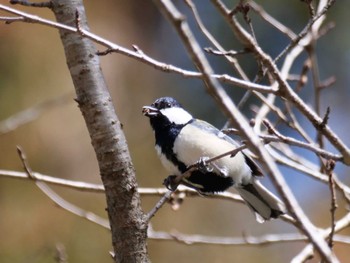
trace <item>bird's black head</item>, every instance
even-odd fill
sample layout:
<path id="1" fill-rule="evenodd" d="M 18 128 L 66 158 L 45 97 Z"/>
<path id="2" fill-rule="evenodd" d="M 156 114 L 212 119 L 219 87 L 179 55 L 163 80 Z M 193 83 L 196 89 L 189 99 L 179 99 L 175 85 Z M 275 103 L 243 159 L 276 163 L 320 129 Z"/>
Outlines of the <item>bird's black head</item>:
<path id="1" fill-rule="evenodd" d="M 184 125 L 192 120 L 192 116 L 188 112 L 183 109 L 179 102 L 173 98 L 169 97 L 163 97 L 158 99 L 153 103 L 149 106 L 144 106 L 142 110 L 142 114 L 150 118 L 150 121 L 153 128 L 155 130 L 158 128 L 163 128 L 170 125 Z"/>
<path id="2" fill-rule="evenodd" d="M 171 97 L 163 97 L 155 100 L 155 101 L 151 106 L 156 108 L 160 110 L 168 108 L 175 107 L 181 108 L 182 107 L 178 101 Z"/>

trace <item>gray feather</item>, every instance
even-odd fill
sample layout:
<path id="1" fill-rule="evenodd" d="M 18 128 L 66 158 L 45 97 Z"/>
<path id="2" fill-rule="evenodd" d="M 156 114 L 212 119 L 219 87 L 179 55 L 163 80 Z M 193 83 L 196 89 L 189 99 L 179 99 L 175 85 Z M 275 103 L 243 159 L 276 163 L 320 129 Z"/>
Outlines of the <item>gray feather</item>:
<path id="1" fill-rule="evenodd" d="M 255 214 L 258 222 L 261 223 L 272 218 L 276 218 L 282 214 L 284 214 L 286 211 L 285 207 L 281 200 L 269 191 L 257 180 L 253 178 L 253 181 L 249 184 L 236 188 L 243 199 Z"/>

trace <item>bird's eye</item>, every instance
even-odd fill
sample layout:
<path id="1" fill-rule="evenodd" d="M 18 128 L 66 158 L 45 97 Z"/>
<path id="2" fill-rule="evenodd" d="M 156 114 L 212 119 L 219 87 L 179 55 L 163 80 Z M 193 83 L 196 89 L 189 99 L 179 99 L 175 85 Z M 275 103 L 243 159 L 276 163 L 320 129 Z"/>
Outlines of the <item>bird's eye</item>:
<path id="1" fill-rule="evenodd" d="M 166 105 L 169 109 L 171 107 L 171 103 L 167 103 Z"/>

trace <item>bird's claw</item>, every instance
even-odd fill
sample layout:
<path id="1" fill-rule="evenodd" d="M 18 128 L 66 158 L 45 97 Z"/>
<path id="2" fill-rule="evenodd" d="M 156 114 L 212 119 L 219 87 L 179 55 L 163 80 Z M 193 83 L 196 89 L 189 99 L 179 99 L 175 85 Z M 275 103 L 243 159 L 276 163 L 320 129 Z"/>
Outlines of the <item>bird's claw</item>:
<path id="1" fill-rule="evenodd" d="M 178 185 L 179 184 L 175 182 L 175 180 L 177 176 L 175 175 L 172 175 L 168 176 L 168 177 L 164 179 L 163 184 L 167 189 L 171 191 L 175 191 L 177 189 Z"/>
<path id="2" fill-rule="evenodd" d="M 211 172 L 213 171 L 213 167 L 208 164 L 207 161 L 207 160 L 211 159 L 208 157 L 201 157 L 197 163 L 198 168 L 200 171 L 204 173 Z"/>

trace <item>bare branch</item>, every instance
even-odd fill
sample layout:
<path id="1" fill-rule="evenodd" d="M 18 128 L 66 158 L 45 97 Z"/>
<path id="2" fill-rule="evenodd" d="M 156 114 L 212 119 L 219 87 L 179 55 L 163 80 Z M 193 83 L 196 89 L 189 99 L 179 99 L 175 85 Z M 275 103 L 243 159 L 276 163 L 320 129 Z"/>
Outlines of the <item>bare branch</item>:
<path id="1" fill-rule="evenodd" d="M 76 181 L 65 179 L 58 178 L 46 175 L 41 174 L 36 172 L 31 172 L 32 175 L 36 182 L 42 182 L 69 188 L 74 190 L 90 192 L 104 193 L 104 186 L 101 184 L 94 184 L 81 181 Z M 166 194 L 169 190 L 165 188 L 145 188 L 139 187 L 138 191 L 141 195 L 152 196 L 160 196 Z M 29 179 L 27 174 L 23 172 L 12 171 L 6 170 L 0 170 L 0 176 L 18 179 L 28 180 Z M 242 204 L 243 201 L 238 195 L 227 192 L 219 193 L 215 195 L 210 196 L 210 198 L 241 202 Z M 183 193 L 189 197 L 197 197 L 199 196 L 198 192 L 194 190 L 180 185 L 177 189 L 175 193 Z"/>
<path id="2" fill-rule="evenodd" d="M 62 198 L 51 189 L 48 185 L 43 182 L 37 180 L 27 160 L 26 154 L 24 152 L 21 147 L 17 146 L 17 151 L 26 173 L 28 178 L 34 181 L 38 188 L 43 192 L 53 201 L 60 207 L 78 216 L 88 220 L 110 230 L 109 221 L 96 215 L 92 212 L 88 212 L 68 202 Z"/>
<path id="3" fill-rule="evenodd" d="M 331 210 L 330 208 L 331 216 L 331 230 L 329 236 L 328 243 L 330 248 L 333 248 L 333 240 L 336 222 L 335 217 L 335 212 L 338 206 L 337 203 L 336 195 L 335 190 L 335 186 L 333 176 L 333 171 L 335 167 L 335 163 L 333 160 L 329 160 L 327 163 L 326 168 L 327 175 L 329 176 L 329 185 L 331 196 Z"/>
<path id="4" fill-rule="evenodd" d="M 17 146 L 17 152 L 21 161 L 23 165 L 24 171 L 25 171 L 28 178 L 34 180 L 35 180 L 35 178 L 31 169 L 27 161 L 27 159 L 26 155 L 20 146 Z"/>
<path id="5" fill-rule="evenodd" d="M 35 120 L 52 108 L 62 106 L 73 101 L 72 98 L 72 93 L 68 93 L 58 97 L 46 100 L 31 107 L 15 114 L 4 120 L 0 121 L 0 135 L 11 132 L 19 127 Z"/>
<path id="6" fill-rule="evenodd" d="M 169 233 L 168 232 L 156 231 L 150 227 L 148 233 L 149 238 L 157 240 L 170 240 L 178 242 L 187 245 L 210 245 L 233 246 L 260 246 L 277 244 L 295 242 L 304 242 L 308 239 L 306 237 L 299 234 L 269 234 L 261 236 L 255 236 L 245 235 L 242 237 L 230 237 L 197 235 L 188 235 L 174 231 Z M 349 244 L 350 240 L 348 236 L 340 235 L 334 235 L 334 241 L 340 243 Z"/>
<path id="7" fill-rule="evenodd" d="M 204 48 L 199 44 L 184 15 L 179 12 L 171 0 L 153 0 L 176 30 L 197 70 L 191 71 L 155 59 L 136 45 L 126 48 L 111 42 L 89 31 L 82 2 L 76 7 L 71 0 L 53 0 L 48 2 L 32 3 L 28 1 L 13 0 L 9 3 L 35 7 L 47 7 L 54 11 L 59 23 L 1 5 L 0 9 L 14 16 L 0 16 L 0 20 L 8 24 L 16 22 L 35 23 L 58 29 L 66 51 L 68 66 L 75 65 L 71 72 L 77 95 L 76 101 L 80 106 L 88 127 L 99 164 L 103 185 L 57 178 L 33 172 L 24 153 L 18 146 L 18 153 L 25 172 L 0 170 L 0 176 L 33 181 L 51 199 L 60 207 L 84 219 L 109 229 L 108 221 L 65 200 L 52 190 L 47 184 L 52 184 L 77 190 L 106 194 L 114 248 L 113 258 L 117 262 L 126 255 L 128 261 L 135 257 L 144 256 L 147 263 L 146 237 L 157 240 L 170 240 L 186 244 L 205 244 L 247 246 L 267 245 L 284 242 L 306 242 L 305 247 L 291 262 L 302 262 L 313 256 L 314 250 L 321 255 L 322 262 L 338 262 L 333 247 L 335 242 L 350 244 L 350 238 L 336 233 L 350 226 L 350 213 L 337 220 L 336 215 L 337 203 L 344 200 L 350 205 L 350 187 L 337 177 L 334 168 L 336 161 L 350 166 L 350 149 L 328 125 L 330 109 L 321 117 L 321 91 L 335 82 L 334 76 L 321 82 L 315 50 L 317 40 L 334 27 L 334 22 L 321 27 L 328 9 L 334 4 L 335 0 L 304 1 L 311 17 L 304 28 L 297 34 L 277 20 L 253 0 L 241 1 L 229 10 L 221 0 L 211 0 L 222 18 L 226 19 L 238 41 L 243 45 L 242 51 L 227 51 L 205 26 L 206 22 L 192 0 L 183 0 L 189 8 L 189 14 L 198 26 L 197 32 L 207 38 L 212 47 Z M 129 155 L 121 155 L 128 152 L 123 135 L 120 122 L 114 112 L 110 96 L 98 64 L 98 57 L 112 53 L 121 54 L 166 73 L 174 73 L 183 77 L 203 80 L 209 94 L 215 99 L 221 110 L 228 116 L 227 127 L 235 127 L 234 132 L 243 139 L 242 145 L 233 150 L 206 160 L 201 160 L 189 166 L 186 172 L 179 176 L 171 176 L 163 183 L 169 188 L 138 188 Z M 186 198 L 195 198 L 200 196 L 199 192 L 178 184 L 192 171 L 204 165 L 211 166 L 214 161 L 229 155 L 233 155 L 246 148 L 258 159 L 264 172 L 269 176 L 291 215 L 280 216 L 287 224 L 293 224 L 300 233 L 269 234 L 261 236 L 253 236 L 244 233 L 241 237 L 213 237 L 202 235 L 187 235 L 182 233 L 154 231 L 149 222 L 165 204 L 170 204 L 174 210 L 178 209 Z M 331 194 L 330 223 L 328 228 L 319 228 L 312 224 L 299 205 L 276 164 L 296 170 L 328 186 Z M 263 51 L 254 32 L 255 26 L 250 19 L 252 9 L 269 28 L 274 27 L 291 41 L 275 59 Z M 58 104 L 41 103 L 0 122 L 0 134 L 9 132 L 39 117 L 46 110 Z M 216 74 L 205 56 L 214 55 L 229 62 L 238 74 L 239 79 L 227 74 Z M 255 80 L 250 81 L 237 59 L 243 59 L 246 52 L 257 63 L 259 72 Z M 308 74 L 312 74 L 315 96 L 313 108 L 306 104 L 300 91 L 308 82 Z M 238 107 L 234 104 L 221 83 L 247 89 Z M 253 93 L 258 98 L 259 102 L 250 107 L 254 115 L 249 121 L 238 110 Z M 140 208 L 139 195 L 160 197 L 152 209 L 146 215 Z M 245 202 L 236 194 L 225 192 L 208 196 L 209 198 L 239 203 Z M 318 138 L 312 138 L 299 120 L 297 110 L 314 127 Z M 318 164 L 311 162 L 308 157 L 295 151 L 295 146 L 317 155 L 320 160 Z M 309 54 L 302 69 L 294 73 L 294 64 L 303 53 Z M 304 139 L 285 135 L 281 131 L 285 126 Z M 328 140 L 336 149 L 335 153 L 325 149 L 323 139 Z M 130 238 L 129 245 L 123 241 L 128 233 L 138 233 Z M 97 51 L 92 42 L 99 44 L 104 51 Z M 81 58 L 73 64 L 72 52 Z M 87 77 L 86 85 L 82 87 L 81 76 Z M 72 48 L 71 41 L 79 44 L 79 49 Z M 261 80 L 266 81 L 269 85 L 256 84 Z M 243 15 L 243 24 L 237 17 Z M 276 62 L 284 58 L 279 67 Z M 125 247 L 126 254 L 120 254 Z M 81 77 L 76 74 L 80 69 Z"/>
<path id="8" fill-rule="evenodd" d="M 148 233 L 149 238 L 159 240 L 175 240 L 187 244 L 205 244 L 228 245 L 263 245 L 275 243 L 287 242 L 304 241 L 306 238 L 298 234 L 289 234 L 283 235 L 279 234 L 275 235 L 267 235 L 260 237 L 245 236 L 241 238 L 209 237 L 200 235 L 186 235 L 178 233 L 155 232 L 153 229 L 149 228 Z M 109 222 L 106 220 L 90 212 L 88 212 L 66 201 L 58 195 L 43 182 L 37 182 L 35 176 L 32 175 L 32 171 L 28 163 L 24 151 L 18 148 L 19 155 L 29 178 L 35 181 L 38 187 L 52 200 L 58 205 L 68 211 L 78 216 L 90 221 L 103 227 L 109 229 Z M 172 192 L 168 191 L 156 206 L 148 215 L 149 220 L 156 212 L 169 198 Z M 349 242 L 349 240 L 343 238 L 339 240 L 343 242 L 345 241 Z M 332 231 L 334 236 L 334 227 Z M 335 240 L 338 240 L 335 235 Z"/>
<path id="9" fill-rule="evenodd" d="M 107 50 L 103 52 L 97 52 L 97 54 L 103 54 L 118 53 L 137 60 L 164 72 L 179 74 L 187 78 L 203 78 L 203 74 L 199 72 L 195 72 L 187 70 L 168 64 L 156 60 L 142 52 L 132 51 L 126 48 L 122 47 L 92 33 L 84 29 L 79 30 L 76 28 L 55 22 L 19 11 L 0 4 L 0 9 L 13 14 L 20 16 L 19 18 L 8 20 L 11 22 L 21 22 L 36 23 L 63 30 L 70 32 L 79 34 L 103 46 L 107 47 Z M 270 87 L 246 81 L 224 74 L 213 74 L 212 77 L 218 79 L 224 83 L 228 83 L 240 87 L 265 93 L 272 93 L 276 91 Z"/>
<path id="10" fill-rule="evenodd" d="M 243 80 L 248 81 L 250 81 L 249 80 L 245 73 L 236 59 L 226 52 L 225 50 L 217 40 L 213 37 L 209 31 L 205 26 L 199 14 L 195 5 L 192 1 L 193 0 L 185 0 L 185 2 L 190 8 L 193 14 L 198 26 L 201 31 L 206 37 L 224 56 L 230 63 Z"/>
<path id="11" fill-rule="evenodd" d="M 297 109 L 305 115 L 313 126 L 317 129 L 319 129 L 319 126 L 322 122 L 322 118 L 315 113 L 291 88 L 287 82 L 282 76 L 276 65 L 272 60 L 260 47 L 256 45 L 254 40 L 242 27 L 234 16 L 232 17 L 230 16 L 230 12 L 224 5 L 220 0 L 213 0 L 219 10 L 225 17 L 239 40 L 247 47 L 254 51 L 255 55 L 261 60 L 275 80 L 279 86 L 279 90 L 278 95 L 283 97 L 295 105 Z M 320 132 L 332 143 L 335 148 L 337 148 L 344 157 L 343 162 L 348 165 L 350 164 L 350 150 L 340 138 L 331 130 L 329 126 L 325 126 Z M 317 15 L 316 17 L 321 17 L 321 15 Z M 325 14 L 321 11 L 322 15 Z"/>
<path id="12" fill-rule="evenodd" d="M 158 210 L 164 205 L 166 201 L 170 200 L 172 197 L 169 196 L 169 194 L 177 195 L 181 195 L 184 197 L 198 197 L 200 196 L 197 191 L 187 187 L 179 185 L 175 191 L 170 191 L 165 188 L 138 188 L 139 195 L 150 196 L 159 196 L 163 195 L 156 205 L 147 215 L 149 220 L 153 217 Z M 105 192 L 103 185 L 97 184 L 93 184 L 80 181 L 74 181 L 66 179 L 57 178 L 31 171 L 31 174 L 36 183 L 42 182 L 44 183 L 56 185 L 69 188 L 74 190 L 92 192 L 101 193 Z M 243 200 L 238 194 L 234 194 L 229 192 L 222 192 L 214 195 L 210 195 L 206 196 L 206 198 L 222 200 L 244 204 Z M 0 176 L 6 177 L 26 180 L 30 179 L 26 173 L 21 172 L 4 170 L 0 170 Z M 281 218 L 283 221 L 294 224 L 294 220 L 288 216 L 284 214 Z"/>
<path id="13" fill-rule="evenodd" d="M 313 248 L 312 244 L 307 244 L 309 245 L 305 246 L 303 250 L 296 256 L 295 256 L 291 262 L 292 263 L 298 263 L 305 262 L 305 260 L 313 256 Z M 337 221 L 337 222 L 334 229 L 335 232 L 338 232 L 350 226 L 350 213 L 347 213 L 344 217 Z M 324 230 L 322 234 L 325 239 L 331 233 L 332 229 L 332 227 L 330 227 L 325 230 Z"/>
<path id="14" fill-rule="evenodd" d="M 65 187 L 81 191 L 94 192 L 104 193 L 104 188 L 102 184 L 95 184 L 79 181 L 73 181 L 71 180 L 58 178 L 46 175 L 41 174 L 36 172 L 32 172 L 31 174 L 35 179 L 36 181 Z M 0 176 L 1 176 L 20 179 L 28 179 L 28 177 L 26 173 L 14 171 L 6 170 L 0 170 Z"/>
<path id="15" fill-rule="evenodd" d="M 37 185 L 40 189 L 42 191 L 56 204 L 60 207 L 69 212 L 94 223 L 107 229 L 110 229 L 110 224 L 108 220 L 97 215 L 89 211 L 84 210 L 79 207 L 72 204 L 61 197 L 56 193 L 46 184 L 42 182 L 36 182 Z"/>
<path id="16" fill-rule="evenodd" d="M 274 62 L 276 62 L 282 57 L 290 51 L 297 45 L 300 44 L 301 40 L 305 37 L 307 36 L 310 31 L 311 28 L 317 21 L 321 23 L 324 18 L 325 15 L 329 9 L 334 4 L 335 0 L 331 0 L 325 5 L 320 4 L 318 8 L 323 8 L 322 10 L 318 10 L 318 11 L 317 15 L 313 16 L 308 23 L 304 28 L 298 35 L 274 60 Z"/>
<path id="17" fill-rule="evenodd" d="M 265 119 L 264 122 L 270 133 L 276 136 L 277 137 L 273 137 L 266 135 L 260 135 L 260 137 L 268 142 L 270 141 L 281 142 L 285 143 L 289 145 L 300 146 L 298 147 L 304 148 L 310 150 L 319 155 L 325 158 L 335 160 L 341 161 L 343 157 L 339 155 L 333 154 L 316 146 L 311 144 L 312 143 L 305 143 L 297 140 L 291 137 L 285 136 L 280 133 L 271 125 L 269 121 Z"/>
<path id="18" fill-rule="evenodd" d="M 274 182 L 282 196 L 290 212 L 296 216 L 302 227 L 301 228 L 324 257 L 329 261 L 337 262 L 336 258 L 329 249 L 324 242 L 315 231 L 313 225 L 307 219 L 297 203 L 293 195 L 285 183 L 283 178 L 274 164 L 271 158 L 263 147 L 261 143 L 253 132 L 244 118 L 232 102 L 227 97 L 226 93 L 218 83 L 210 77 L 211 69 L 200 49 L 183 17 L 169 1 L 156 1 L 159 6 L 166 14 L 177 30 L 188 50 L 196 66 L 204 73 L 205 81 L 210 93 L 216 98 L 219 104 L 229 115 L 232 119 L 233 123 L 238 126 L 246 138 L 249 138 L 249 143 L 252 148 L 258 152 L 264 162 L 266 171 L 272 176 Z M 255 47 L 254 41 L 249 37 L 250 45 Z M 229 17 L 229 12 L 225 10 L 227 17 Z M 244 29 L 240 29 L 242 34 L 243 30 Z"/>
<path id="19" fill-rule="evenodd" d="M 154 207 L 147 215 L 147 221 L 151 221 L 150 220 L 163 205 L 169 200 L 171 195 L 173 191 L 168 190 L 158 202 Z"/>
<path id="20" fill-rule="evenodd" d="M 34 7 L 45 8 L 52 8 L 52 3 L 51 1 L 43 2 L 31 2 L 26 0 L 20 1 L 22 0 L 9 0 L 10 4 L 16 5 L 16 4 L 24 6 Z"/>
<path id="21" fill-rule="evenodd" d="M 212 237 L 197 235 L 186 235 L 178 233 L 172 233 L 160 232 L 149 229 L 148 233 L 149 239 L 162 240 L 174 240 L 188 244 L 203 244 L 226 245 L 262 245 L 283 242 L 305 241 L 306 238 L 298 234 L 285 234 L 267 235 L 260 237 L 254 237 L 246 236 L 242 238 Z M 109 229 L 109 226 L 105 219 L 99 217 L 90 212 L 85 211 L 71 204 L 64 200 L 49 188 L 44 187 L 42 190 L 56 203 L 67 211 L 101 226 L 105 228 Z M 16 178 L 12 175 L 21 174 L 20 178 L 33 180 L 37 183 L 45 182 L 50 183 L 60 179 L 47 176 L 43 177 L 40 174 L 32 172 L 34 179 L 30 179 L 26 174 L 17 172 L 4 171 L 0 171 L 0 175 L 8 174 L 8 176 Z M 238 201 L 243 203 L 243 200 L 237 195 L 226 192 L 215 195 L 209 196 L 210 198 L 221 199 L 231 201 Z M 153 195 L 158 195 L 172 192 L 164 188 L 154 189 L 156 188 L 140 188 L 139 190 L 140 194 Z M 179 187 L 174 194 L 183 193 L 188 197 L 195 196 L 199 196 L 196 191 L 185 187 Z M 334 242 L 350 243 L 349 237 L 334 235 Z M 71 187 L 75 185 L 75 183 L 83 183 L 66 180 L 69 183 L 61 185 Z M 89 189 L 83 189 L 95 191 L 96 186 Z M 290 222 L 287 218 L 283 218 L 286 222 Z M 72 189 L 82 190 L 82 188 L 74 188 Z M 99 188 L 104 188 L 101 184 Z"/>
<path id="22" fill-rule="evenodd" d="M 256 135 L 247 130 L 242 129 L 248 138 L 250 138 L 252 146 L 255 146 L 255 150 L 259 152 L 259 154 L 265 162 L 265 168 L 268 172 L 282 197 L 290 213 L 293 215 L 300 225 L 300 229 L 308 236 L 324 260 L 328 262 L 337 262 L 339 261 L 329 248 L 326 243 L 315 230 L 315 228 L 304 214 L 289 188 L 285 183 L 281 175 L 270 159 L 271 158 L 258 143 L 254 144 L 252 139 Z M 280 95 L 293 102 L 296 107 L 316 126 L 316 123 L 320 123 L 320 117 L 315 114 L 294 92 L 289 86 L 289 85 L 282 77 L 276 66 L 268 55 L 263 52 L 259 46 L 257 46 L 253 38 L 244 30 L 235 17 L 230 15 L 230 12 L 220 0 L 213 0 L 214 4 L 227 20 L 237 37 L 246 47 L 251 48 L 267 68 L 278 84 L 281 92 Z M 342 141 L 329 129 L 324 134 L 333 144 L 337 144 L 336 148 L 343 154 L 345 163 L 350 163 L 350 151 Z"/>
<path id="23" fill-rule="evenodd" d="M 195 163 L 187 167 L 187 170 L 183 173 L 179 175 L 175 176 L 169 176 L 169 177 L 165 179 L 164 183 L 170 190 L 175 191 L 176 189 L 183 180 L 185 178 L 186 178 L 191 175 L 191 171 L 192 172 L 199 169 L 203 166 L 206 166 L 215 161 L 229 155 L 233 157 L 234 156 L 239 152 L 248 147 L 244 144 L 234 149 L 214 157 L 206 159 L 201 159 L 199 160 Z M 161 205 L 165 202 L 165 199 L 162 203 L 162 200 L 160 201 Z M 170 196 L 170 192 L 168 195 Z M 158 210 L 157 208 L 156 211 Z"/>
<path id="24" fill-rule="evenodd" d="M 254 1 L 249 1 L 249 6 L 263 18 L 263 19 L 276 28 L 281 32 L 288 36 L 291 39 L 295 39 L 297 35 L 289 28 L 284 25 L 266 12 L 261 5 L 258 4 Z"/>

